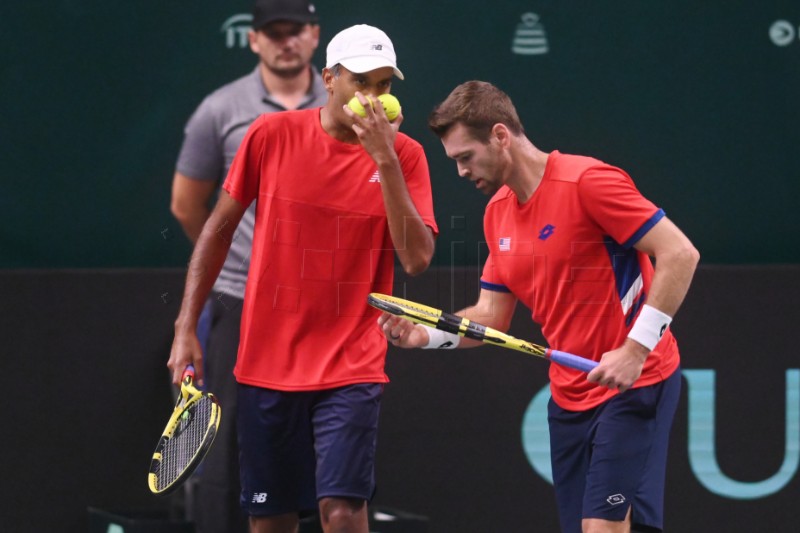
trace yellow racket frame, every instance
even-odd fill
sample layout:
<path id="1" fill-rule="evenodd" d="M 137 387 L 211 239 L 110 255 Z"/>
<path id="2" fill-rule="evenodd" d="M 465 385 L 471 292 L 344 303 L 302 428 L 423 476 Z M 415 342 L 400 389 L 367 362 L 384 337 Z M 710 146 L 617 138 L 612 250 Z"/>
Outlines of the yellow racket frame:
<path id="1" fill-rule="evenodd" d="M 196 388 L 193 383 L 194 373 L 194 368 L 190 364 L 183 373 L 180 393 L 176 404 L 153 454 L 148 477 L 148 485 L 151 492 L 155 494 L 166 494 L 172 491 L 184 482 L 194 471 L 210 448 L 216 435 L 221 420 L 222 412 L 221 407 L 217 399 L 213 394 L 204 392 Z M 159 488 L 158 475 L 163 457 L 163 451 L 168 441 L 173 437 L 181 419 L 193 405 L 200 401 L 205 397 L 211 400 L 211 411 L 208 424 L 200 446 L 196 450 L 184 469 L 172 482 L 165 486 Z"/>
<path id="2" fill-rule="evenodd" d="M 389 295 L 378 293 L 369 293 L 367 300 L 369 305 L 373 307 L 396 316 L 401 316 L 415 323 L 427 326 L 454 334 L 486 343 L 518 351 L 546 359 L 564 366 L 585 372 L 590 372 L 598 363 L 592 360 L 568 353 L 559 351 L 519 339 L 495 329 L 470 320 L 464 317 L 460 317 L 426 305 Z"/>

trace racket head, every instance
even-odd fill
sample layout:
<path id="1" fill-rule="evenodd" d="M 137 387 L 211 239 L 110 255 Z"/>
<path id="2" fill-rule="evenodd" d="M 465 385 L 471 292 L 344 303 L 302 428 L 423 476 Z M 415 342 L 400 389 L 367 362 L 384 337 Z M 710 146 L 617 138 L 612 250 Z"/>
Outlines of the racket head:
<path id="1" fill-rule="evenodd" d="M 438 320 L 443 314 L 441 310 L 397 297 L 379 293 L 369 293 L 367 301 L 370 306 L 393 315 L 405 317 L 413 322 L 420 324 L 435 326 Z"/>
<path id="2" fill-rule="evenodd" d="M 189 478 L 209 450 L 217 433 L 221 418 L 221 407 L 216 397 L 212 394 L 198 390 L 193 384 L 194 369 L 190 366 L 184 371 L 179 399 L 152 456 L 148 477 L 148 486 L 153 494 L 167 494 L 173 491 Z"/>

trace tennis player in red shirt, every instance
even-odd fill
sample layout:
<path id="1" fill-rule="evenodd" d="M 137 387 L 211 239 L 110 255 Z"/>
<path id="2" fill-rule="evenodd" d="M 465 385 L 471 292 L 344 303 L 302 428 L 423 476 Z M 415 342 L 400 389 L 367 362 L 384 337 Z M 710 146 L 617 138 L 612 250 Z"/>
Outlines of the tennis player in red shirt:
<path id="1" fill-rule="evenodd" d="M 457 314 L 506 332 L 518 300 L 528 307 L 551 347 L 597 360 L 599 364 L 589 375 L 558 365 L 550 365 L 551 395 L 549 421 L 553 475 L 562 530 L 567 533 L 661 531 L 663 519 L 663 494 L 669 434 L 680 391 L 680 355 L 669 325 L 686 294 L 700 256 L 689 240 L 655 205 L 641 195 L 625 171 L 592 158 L 538 150 L 527 137 L 509 96 L 489 83 L 474 81 L 460 85 L 432 112 L 428 125 L 441 138 L 446 154 L 456 161 L 458 173 L 491 197 L 484 216 L 484 231 L 490 252 L 483 269 L 478 302 Z M 473 347 L 481 343 L 383 314 L 378 321 L 390 341 L 400 347 Z"/>
<path id="2" fill-rule="evenodd" d="M 411 275 L 423 272 L 431 261 L 437 229 L 433 212 L 428 164 L 420 144 L 398 131 L 402 116 L 390 123 L 381 105 L 370 106 L 368 100 L 390 91 L 394 77 L 403 79 L 390 38 L 378 28 L 359 24 L 337 34 L 327 46 L 327 63 L 322 75 L 329 101 L 321 108 L 261 115 L 250 127 L 236 155 L 216 207 L 204 227 L 192 255 L 169 363 L 176 384 L 186 364 L 193 363 L 202 377 L 202 356 L 195 332 L 202 306 L 224 261 L 235 229 L 248 206 L 257 199 L 252 254 L 243 307 L 240 343 L 234 372 L 239 389 L 238 417 L 242 501 L 253 533 L 297 532 L 300 515 L 319 509 L 323 530 L 368 533 L 366 504 L 375 490 L 374 463 L 380 399 L 387 377 L 384 371 L 387 342 L 365 300 L 370 292 L 392 292 L 395 254 L 404 270 Z M 345 105 L 355 94 L 366 107 L 366 117 L 359 117 Z"/>

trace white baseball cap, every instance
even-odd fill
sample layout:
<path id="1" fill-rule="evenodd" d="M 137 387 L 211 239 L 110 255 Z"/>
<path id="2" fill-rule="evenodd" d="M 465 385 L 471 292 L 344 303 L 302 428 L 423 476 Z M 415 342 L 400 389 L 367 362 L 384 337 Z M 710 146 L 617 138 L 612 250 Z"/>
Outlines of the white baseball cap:
<path id="1" fill-rule="evenodd" d="M 343 30 L 333 37 L 327 47 L 327 54 L 326 69 L 339 63 L 352 72 L 357 73 L 362 73 L 384 67 L 392 67 L 396 76 L 400 79 L 404 79 L 402 72 L 397 68 L 395 51 L 392 43 L 388 36 L 381 30 L 372 26 L 362 24 L 353 26 Z"/>

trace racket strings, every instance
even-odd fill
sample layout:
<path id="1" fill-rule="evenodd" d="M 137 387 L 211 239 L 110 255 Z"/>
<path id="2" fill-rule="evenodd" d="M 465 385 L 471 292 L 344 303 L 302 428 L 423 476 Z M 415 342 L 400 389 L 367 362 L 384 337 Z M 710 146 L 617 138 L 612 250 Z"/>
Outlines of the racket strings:
<path id="1" fill-rule="evenodd" d="M 200 400 L 184 411 L 179 420 L 172 437 L 165 441 L 159 468 L 158 477 L 158 488 L 162 489 L 174 483 L 186 469 L 201 448 L 212 423 L 214 403 L 209 397 L 203 396 Z"/>

